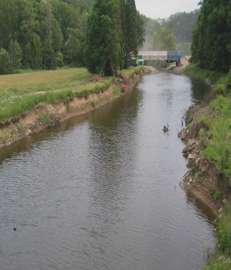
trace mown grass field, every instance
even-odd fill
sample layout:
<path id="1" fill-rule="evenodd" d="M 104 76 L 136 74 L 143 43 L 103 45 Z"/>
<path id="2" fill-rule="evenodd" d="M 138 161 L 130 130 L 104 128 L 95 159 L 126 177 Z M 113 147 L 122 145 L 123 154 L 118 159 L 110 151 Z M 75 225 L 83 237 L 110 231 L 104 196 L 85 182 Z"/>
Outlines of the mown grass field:
<path id="1" fill-rule="evenodd" d="M 43 103 L 53 103 L 61 101 L 67 101 L 75 97 L 86 97 L 90 94 L 104 92 L 112 83 L 114 78 L 110 77 L 102 77 L 90 74 L 85 68 L 66 68 L 62 69 L 49 71 L 35 71 L 10 75 L 0 75 L 0 122 L 3 122 L 11 118 L 18 116 L 22 113 L 32 109 L 37 105 Z M 140 71 L 143 67 L 134 67 L 121 71 L 121 75 L 127 79 L 135 73 Z"/>
<path id="2" fill-rule="evenodd" d="M 51 103 L 63 100 L 67 100 L 72 98 L 75 96 L 86 96 L 92 93 L 96 93 L 105 90 L 110 84 L 113 78 L 107 78 L 96 80 L 94 78 L 85 68 L 70 68 L 68 69 L 63 69 L 52 71 L 38 71 L 19 74 L 5 75 L 0 76 L 0 121 L 6 120 L 12 117 L 18 116 L 19 114 L 31 109 L 39 103 Z"/>

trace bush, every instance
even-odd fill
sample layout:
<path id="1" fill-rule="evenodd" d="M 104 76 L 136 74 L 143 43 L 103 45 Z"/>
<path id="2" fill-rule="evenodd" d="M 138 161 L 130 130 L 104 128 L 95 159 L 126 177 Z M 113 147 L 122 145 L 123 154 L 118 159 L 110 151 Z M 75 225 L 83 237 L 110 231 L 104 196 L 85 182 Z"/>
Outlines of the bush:
<path id="1" fill-rule="evenodd" d="M 58 67 L 62 67 L 64 64 L 64 58 L 62 53 L 60 52 L 59 51 L 56 55 L 56 63 Z"/>
<path id="2" fill-rule="evenodd" d="M 231 262 L 230 258 L 220 255 L 221 256 L 217 255 L 215 259 L 214 257 L 208 264 L 205 268 L 204 270 L 230 270 L 231 268 Z"/>
<path id="3" fill-rule="evenodd" d="M 218 228 L 218 241 L 219 249 L 227 255 L 231 255 L 231 207 L 229 206 L 225 206 L 223 215 L 222 216 L 219 221 Z"/>
<path id="4" fill-rule="evenodd" d="M 9 54 L 5 49 L 1 48 L 0 51 L 0 74 L 6 74 L 10 72 L 11 71 L 10 58 Z"/>

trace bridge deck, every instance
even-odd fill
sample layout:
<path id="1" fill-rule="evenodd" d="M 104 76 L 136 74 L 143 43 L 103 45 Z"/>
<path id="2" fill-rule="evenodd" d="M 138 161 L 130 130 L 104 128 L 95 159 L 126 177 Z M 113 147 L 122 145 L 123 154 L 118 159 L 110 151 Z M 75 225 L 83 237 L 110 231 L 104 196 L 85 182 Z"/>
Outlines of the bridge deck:
<path id="1" fill-rule="evenodd" d="M 138 55 L 143 57 L 142 58 L 146 61 L 173 61 L 177 62 L 180 61 L 181 57 L 181 53 L 177 51 L 139 51 Z"/>

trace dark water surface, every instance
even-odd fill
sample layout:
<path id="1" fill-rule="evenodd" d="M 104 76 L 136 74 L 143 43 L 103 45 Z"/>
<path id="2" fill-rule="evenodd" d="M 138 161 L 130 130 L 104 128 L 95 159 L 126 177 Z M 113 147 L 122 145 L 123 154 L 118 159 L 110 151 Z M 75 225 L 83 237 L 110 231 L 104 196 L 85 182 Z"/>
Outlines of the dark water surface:
<path id="1" fill-rule="evenodd" d="M 204 85 L 182 76 L 162 73 L 155 75 L 146 76 L 133 93 L 94 113 L 85 121 L 66 123 L 66 126 L 57 131 L 49 131 L 37 138 L 33 145 L 28 141 L 14 147 L 7 153 L 2 153 L 0 168 L 0 270 L 7 270 L 137 270 L 199 270 L 205 262 L 207 251 L 214 247 L 214 238 L 213 227 L 206 216 L 181 189 L 179 184 L 186 171 L 186 163 L 181 154 L 183 146 L 177 135 L 181 127 L 181 119 L 189 105 L 202 97 L 200 90 Z M 162 128 L 168 122 L 170 126 L 170 134 L 163 134 Z M 14 233 L 13 227 L 18 228 Z"/>

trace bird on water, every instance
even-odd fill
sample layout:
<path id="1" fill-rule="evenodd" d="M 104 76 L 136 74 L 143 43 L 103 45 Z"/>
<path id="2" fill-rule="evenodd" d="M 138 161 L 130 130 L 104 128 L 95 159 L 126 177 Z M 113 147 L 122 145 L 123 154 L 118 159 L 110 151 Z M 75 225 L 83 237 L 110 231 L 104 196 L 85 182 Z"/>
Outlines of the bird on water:
<path id="1" fill-rule="evenodd" d="M 169 131 L 169 125 L 167 124 L 166 126 L 164 125 L 163 129 L 162 129 L 164 133 L 168 133 Z"/>

